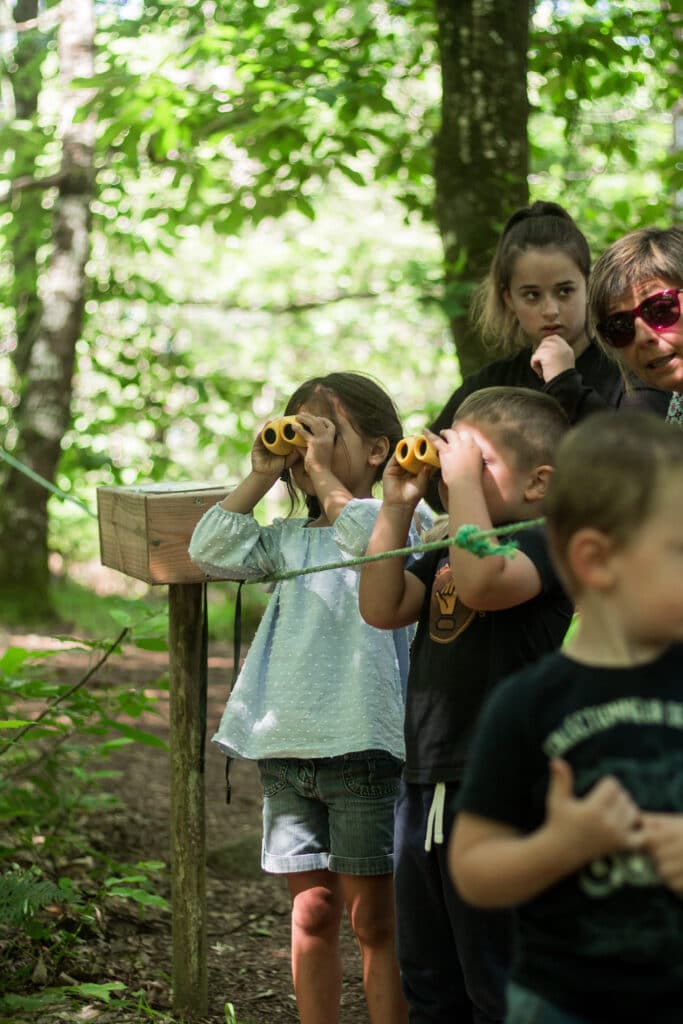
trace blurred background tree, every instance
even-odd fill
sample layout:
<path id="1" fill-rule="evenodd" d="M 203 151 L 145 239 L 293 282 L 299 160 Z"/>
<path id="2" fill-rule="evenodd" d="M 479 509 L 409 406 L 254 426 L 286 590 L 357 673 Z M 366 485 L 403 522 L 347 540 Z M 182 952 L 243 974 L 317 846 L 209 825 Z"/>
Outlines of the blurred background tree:
<path id="1" fill-rule="evenodd" d="M 530 198 L 558 199 L 573 213 L 597 252 L 606 242 L 640 223 L 670 223 L 683 174 L 671 127 L 681 95 L 680 18 L 669 3 L 554 2 L 417 0 L 335 3 L 264 0 L 61 0 L 1 0 L 3 193 L 0 197 L 1 446 L 8 453 L 93 510 L 97 485 L 192 478 L 225 482 L 243 471 L 254 433 L 303 377 L 341 367 L 371 371 L 394 394 L 407 426 L 419 428 L 441 405 L 461 377 L 487 358 L 466 320 L 469 295 L 484 272 L 505 218 Z M 10 599 L 42 612 L 50 604 L 49 569 L 96 556 L 95 520 L 0 461 L 0 579 Z"/>

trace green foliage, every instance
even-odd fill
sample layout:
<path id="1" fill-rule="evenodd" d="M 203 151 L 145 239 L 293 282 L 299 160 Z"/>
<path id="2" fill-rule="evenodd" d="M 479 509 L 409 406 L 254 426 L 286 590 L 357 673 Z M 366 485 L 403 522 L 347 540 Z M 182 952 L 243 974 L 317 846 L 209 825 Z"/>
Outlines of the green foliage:
<path id="1" fill-rule="evenodd" d="M 64 878 L 60 886 L 43 877 L 35 866 L 28 870 L 24 870 L 14 867 L 0 874 L 0 927 L 23 927 L 43 908 L 51 903 L 74 904 L 77 900 L 68 880 Z"/>
<path id="2" fill-rule="evenodd" d="M 234 481 L 244 472 L 253 435 L 266 417 L 278 411 L 303 373 L 362 366 L 386 383 L 411 429 L 427 421 L 458 382 L 457 361 L 447 336 L 447 318 L 464 309 L 471 285 L 463 277 L 444 293 L 441 246 L 433 223 L 432 142 L 439 123 L 440 82 L 431 4 L 281 3 L 220 0 L 211 6 L 160 0 L 145 3 L 138 21 L 107 2 L 99 6 L 96 91 L 88 108 L 98 117 L 97 180 L 86 324 L 79 348 L 73 424 L 64 437 L 58 485 L 93 508 L 96 486 L 179 479 Z M 674 193 L 681 188 L 681 160 L 671 149 L 671 105 L 682 92 L 680 50 L 674 23 L 653 0 L 638 5 L 538 2 L 532 23 L 529 80 L 532 195 L 560 199 L 576 214 L 596 252 L 612 237 L 642 221 L 667 222 Z M 40 44 L 25 71 L 42 84 L 41 102 L 29 120 L 9 119 L 2 128 L 8 178 L 21 167 L 40 177 L 55 169 L 59 152 L 55 139 L 54 57 Z M 50 235 L 50 192 L 30 215 L 20 204 L 0 218 L 0 242 L 9 255 L 18 237 L 30 239 L 39 267 Z M 52 545 L 68 562 L 97 556 L 97 535 L 74 510 L 51 500 Z M 19 315 L 14 296 L 31 294 L 28 263 L 0 262 L 0 292 Z M 0 442 L 12 443 L 12 407 L 21 389 L 21 373 L 0 373 Z"/>
<path id="3" fill-rule="evenodd" d="M 100 984 L 88 983 L 46 988 L 39 992 L 29 995 L 6 994 L 0 996 L 0 1011 L 7 1011 L 11 1013 L 20 1012 L 33 1014 L 39 1012 L 43 1009 L 53 1009 L 59 1005 L 67 1006 L 75 1003 L 75 1011 L 81 999 L 90 1003 L 94 1000 L 109 1004 L 113 993 L 118 994 L 125 990 L 125 985 L 119 981 Z"/>
<path id="4" fill-rule="evenodd" d="M 167 867 L 162 862 L 141 862 L 131 867 L 114 863 L 106 850 L 84 847 L 83 822 L 118 802 L 102 787 L 114 774 L 107 764 L 107 756 L 123 744 L 139 742 L 165 747 L 156 735 L 130 723 L 155 711 L 155 700 L 147 691 L 94 684 L 88 672 L 75 682 L 64 682 L 52 664 L 56 650 L 34 650 L 10 645 L 0 657 L 0 755 L 0 945 L 0 1011 L 34 1012 L 44 1005 L 96 1000 L 106 1002 L 126 989 L 122 983 L 64 985 L 31 992 L 39 973 L 42 985 L 59 975 L 60 964 L 98 929 L 102 911 L 122 900 L 136 907 L 139 915 L 167 910 L 167 900 L 156 891 Z M 144 648 L 159 648 L 158 620 L 152 615 L 141 616 L 139 608 L 136 620 L 130 623 L 130 638 Z M 118 654 L 116 644 L 78 640 L 69 649 L 92 655 L 91 665 Z M 78 867 L 87 861 L 86 873 Z"/>
<path id="5" fill-rule="evenodd" d="M 154 907 L 160 909 L 168 909 L 169 905 L 166 899 L 153 892 L 149 891 L 150 880 L 149 873 L 158 872 L 166 866 L 160 862 L 146 862 L 137 866 L 145 869 L 145 871 L 119 877 L 114 876 L 105 879 L 104 886 L 108 896 L 131 900 L 139 905 L 142 911 L 146 907 Z"/>
<path id="6" fill-rule="evenodd" d="M 644 223 L 669 223 L 673 214 L 674 198 L 683 186 L 683 165 L 673 149 L 672 113 L 683 90 L 680 31 L 673 11 L 667 14 L 656 0 L 639 4 L 575 2 L 564 4 L 538 3 L 529 61 L 530 92 L 535 111 L 529 125 L 532 154 L 532 190 L 568 204 L 588 233 L 596 251 L 618 236 Z"/>
<path id="7" fill-rule="evenodd" d="M 396 88 L 396 83 L 420 82 L 434 59 L 426 23 L 416 24 L 397 6 L 308 2 L 295 5 L 221 0 L 210 14 L 193 4 L 147 3 L 140 27 L 140 45 L 135 66 L 118 47 L 102 52 L 99 82 L 104 86 L 91 104 L 103 126 L 102 145 L 128 161 L 168 166 L 185 200 L 175 206 L 174 215 L 191 225 L 209 221 L 217 233 L 236 234 L 247 224 L 255 225 L 293 209 L 312 219 L 320 189 L 334 170 L 359 186 L 372 179 L 374 165 L 387 153 L 422 150 L 421 166 L 414 158 L 403 163 L 404 196 L 417 196 L 406 172 L 411 171 L 415 185 L 430 172 L 429 121 L 414 110 L 414 90 Z M 160 194 L 150 213 L 167 212 Z"/>
<path id="8" fill-rule="evenodd" d="M 257 1024 L 251 1017 L 249 1019 L 241 1017 L 238 1019 L 234 1006 L 231 1002 L 226 1002 L 224 1008 L 225 1020 L 225 1024 Z"/>

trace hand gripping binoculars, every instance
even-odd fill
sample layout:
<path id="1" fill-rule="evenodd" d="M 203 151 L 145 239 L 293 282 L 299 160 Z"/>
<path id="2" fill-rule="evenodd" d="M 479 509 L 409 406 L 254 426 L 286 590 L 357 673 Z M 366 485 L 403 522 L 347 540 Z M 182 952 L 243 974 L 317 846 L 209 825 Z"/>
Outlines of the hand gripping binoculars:
<path id="1" fill-rule="evenodd" d="M 425 465 L 432 467 L 432 471 L 440 465 L 438 453 L 431 442 L 425 436 L 412 435 L 401 438 L 396 447 L 396 458 L 401 468 L 416 476 Z"/>
<path id="2" fill-rule="evenodd" d="M 306 447 L 306 442 L 293 428 L 292 424 L 299 423 L 295 415 L 281 416 L 267 424 L 261 432 L 261 438 L 264 445 L 271 453 L 282 456 L 289 455 L 297 447 Z"/>

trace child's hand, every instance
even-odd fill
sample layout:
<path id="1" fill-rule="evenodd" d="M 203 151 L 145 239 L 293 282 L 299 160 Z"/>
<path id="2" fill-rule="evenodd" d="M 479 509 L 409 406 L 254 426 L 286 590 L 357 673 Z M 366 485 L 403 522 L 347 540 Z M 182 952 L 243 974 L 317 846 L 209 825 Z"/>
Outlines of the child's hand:
<path id="1" fill-rule="evenodd" d="M 482 451 L 474 435 L 464 424 L 455 428 L 444 429 L 441 433 L 441 437 L 425 430 L 425 435 L 431 440 L 439 455 L 442 478 L 447 487 L 458 480 L 469 479 L 480 481 L 483 467 Z"/>
<path id="2" fill-rule="evenodd" d="M 553 759 L 550 764 L 550 781 L 546 798 L 547 826 L 563 834 L 563 848 L 578 867 L 592 860 L 626 848 L 641 846 L 640 811 L 627 790 L 612 776 L 603 777 L 582 797 L 575 797 L 573 773 L 569 763 L 561 759 Z"/>
<path id="3" fill-rule="evenodd" d="M 332 421 L 324 417 L 318 417 L 306 412 L 298 412 L 297 417 L 299 423 L 294 425 L 294 429 L 306 442 L 306 447 L 302 450 L 306 472 L 310 474 L 330 468 L 332 460 L 336 435 L 336 427 Z"/>
<path id="4" fill-rule="evenodd" d="M 382 479 L 382 485 L 383 501 L 385 505 L 405 505 L 414 508 L 425 495 L 431 474 L 431 467 L 425 466 L 416 474 L 410 473 L 399 464 L 394 453 L 386 465 Z"/>
<path id="5" fill-rule="evenodd" d="M 683 895 L 683 815 L 672 813 L 651 813 L 647 812 L 642 814 L 642 845 L 652 857 L 663 882 L 677 894 Z"/>
<path id="6" fill-rule="evenodd" d="M 288 468 L 301 457 L 302 450 L 296 449 L 286 456 L 274 454 L 264 444 L 262 438 L 263 429 L 265 429 L 267 422 L 257 436 L 252 447 L 251 456 L 252 471 L 256 474 L 276 479 Z"/>
<path id="7" fill-rule="evenodd" d="M 545 336 L 533 353 L 530 362 L 531 367 L 542 380 L 547 383 L 566 370 L 575 368 L 575 358 L 574 351 L 564 338 L 557 334 Z"/>

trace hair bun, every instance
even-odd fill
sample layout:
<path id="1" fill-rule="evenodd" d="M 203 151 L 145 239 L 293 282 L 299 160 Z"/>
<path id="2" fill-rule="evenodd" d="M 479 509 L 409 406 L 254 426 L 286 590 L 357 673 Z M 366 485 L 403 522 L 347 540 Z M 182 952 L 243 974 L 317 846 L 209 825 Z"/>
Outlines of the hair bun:
<path id="1" fill-rule="evenodd" d="M 537 200 L 531 204 L 518 210 L 508 219 L 503 230 L 503 235 L 507 234 L 515 225 L 527 219 L 541 217 L 557 217 L 569 222 L 574 223 L 573 219 L 569 213 L 560 204 L 551 201 Z"/>

